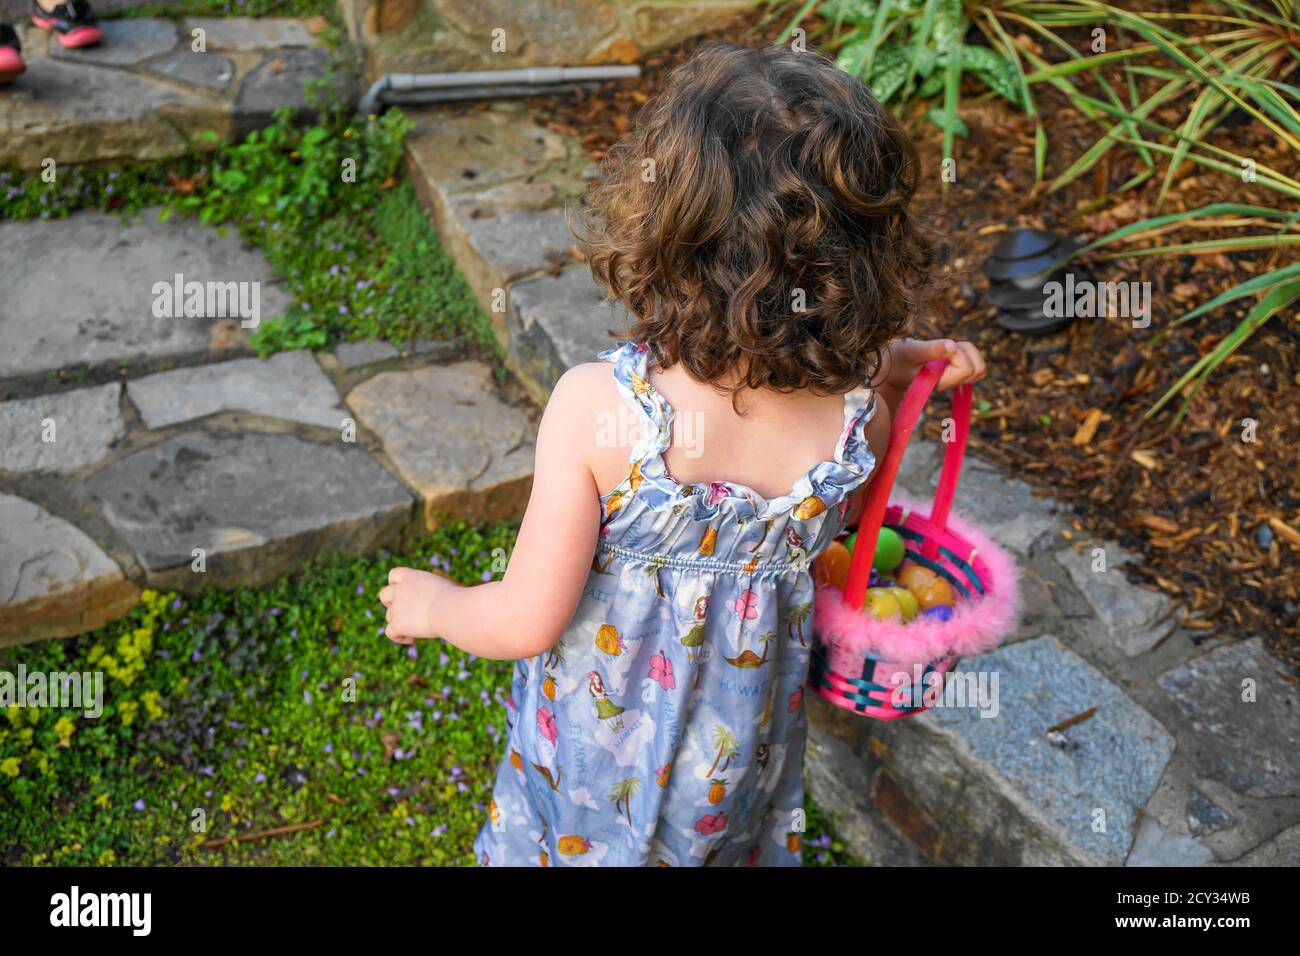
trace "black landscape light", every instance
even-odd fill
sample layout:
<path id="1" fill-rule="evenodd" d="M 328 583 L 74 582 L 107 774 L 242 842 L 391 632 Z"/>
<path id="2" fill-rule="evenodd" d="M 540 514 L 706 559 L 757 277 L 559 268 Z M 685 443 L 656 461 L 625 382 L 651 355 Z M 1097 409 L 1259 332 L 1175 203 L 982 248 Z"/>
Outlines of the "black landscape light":
<path id="1" fill-rule="evenodd" d="M 989 279 L 988 299 L 997 308 L 996 321 L 1007 330 L 1033 336 L 1050 334 L 1066 327 L 1075 318 L 1067 297 L 1049 295 L 1049 286 L 1058 282 L 1063 287 L 1092 281 L 1092 275 L 1080 267 L 1069 265 L 1070 258 L 1083 245 L 1075 240 L 1037 229 L 1017 229 L 1007 234 L 997 245 L 981 270 Z"/>

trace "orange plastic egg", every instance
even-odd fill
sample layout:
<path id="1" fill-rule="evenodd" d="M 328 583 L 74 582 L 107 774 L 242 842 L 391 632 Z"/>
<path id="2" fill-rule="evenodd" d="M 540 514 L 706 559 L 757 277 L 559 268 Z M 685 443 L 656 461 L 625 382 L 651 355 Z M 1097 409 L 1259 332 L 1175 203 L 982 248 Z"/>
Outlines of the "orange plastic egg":
<path id="1" fill-rule="evenodd" d="M 942 578 L 937 577 L 923 588 L 913 592 L 921 609 L 925 610 L 940 605 L 951 607 L 955 604 L 955 597 L 951 586 Z"/>
<path id="2" fill-rule="evenodd" d="M 898 584 L 914 593 L 919 589 L 927 585 L 938 577 L 933 571 L 919 564 L 907 562 L 899 570 L 897 577 Z"/>
<path id="3" fill-rule="evenodd" d="M 814 561 L 813 574 L 815 584 L 819 586 L 831 585 L 843 591 L 848 576 L 851 559 L 851 555 L 847 547 L 839 541 L 833 541 L 822 554 Z"/>

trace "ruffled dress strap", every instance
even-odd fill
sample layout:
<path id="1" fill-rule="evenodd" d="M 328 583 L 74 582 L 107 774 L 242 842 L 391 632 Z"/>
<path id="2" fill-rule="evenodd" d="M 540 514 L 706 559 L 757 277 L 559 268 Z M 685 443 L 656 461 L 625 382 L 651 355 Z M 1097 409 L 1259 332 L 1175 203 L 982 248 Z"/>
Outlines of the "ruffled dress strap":
<path id="1" fill-rule="evenodd" d="M 648 361 L 651 353 L 647 343 L 627 343 L 619 347 L 600 352 L 599 358 L 613 363 L 613 374 L 622 397 L 642 426 L 642 436 L 633 447 L 629 457 L 629 464 L 642 464 L 652 460 L 660 460 L 672 441 L 673 410 L 648 381 Z"/>
<path id="2" fill-rule="evenodd" d="M 874 389 L 862 386 L 844 394 L 844 427 L 836 447 L 834 460 L 840 464 L 862 469 L 868 475 L 874 468 L 876 459 L 866 438 L 866 426 L 875 416 L 877 409 L 877 399 Z"/>

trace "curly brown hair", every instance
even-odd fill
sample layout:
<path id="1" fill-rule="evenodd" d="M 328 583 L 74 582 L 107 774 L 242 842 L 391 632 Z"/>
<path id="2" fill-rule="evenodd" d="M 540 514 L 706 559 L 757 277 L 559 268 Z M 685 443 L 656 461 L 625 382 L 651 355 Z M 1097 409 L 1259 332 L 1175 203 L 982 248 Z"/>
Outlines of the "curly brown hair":
<path id="1" fill-rule="evenodd" d="M 663 368 L 680 363 L 696 381 L 718 383 L 734 372 L 733 400 L 745 386 L 841 394 L 873 376 L 885 345 L 910 329 L 928 291 L 935 247 L 909 206 L 916 190 L 919 167 L 915 149 L 896 119 L 863 85 L 814 52 L 714 44 L 704 47 L 671 73 L 662 92 L 642 108 L 627 137 L 611 148 L 585 200 L 590 213 L 583 239 L 594 278 L 634 316 L 630 328 L 610 333 L 623 340 L 647 342 Z"/>

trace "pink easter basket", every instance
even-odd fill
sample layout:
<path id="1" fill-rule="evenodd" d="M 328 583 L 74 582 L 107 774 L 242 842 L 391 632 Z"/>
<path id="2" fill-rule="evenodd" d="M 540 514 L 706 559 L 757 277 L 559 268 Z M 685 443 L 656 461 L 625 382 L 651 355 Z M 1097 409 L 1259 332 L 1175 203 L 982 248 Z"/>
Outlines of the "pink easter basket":
<path id="1" fill-rule="evenodd" d="M 920 504 L 897 497 L 888 501 L 903 455 L 923 408 L 941 376 L 947 360 L 928 362 L 909 388 L 893 421 L 887 454 L 869 486 L 844 591 L 827 583 L 816 588 L 814 635 L 809 681 L 815 692 L 837 706 L 867 717 L 889 721 L 928 709 L 926 691 L 934 687 L 959 658 L 990 650 L 1016 626 L 1019 599 L 1015 561 L 981 530 L 951 512 L 970 429 L 972 397 L 970 385 L 959 386 L 953 394 L 954 437 L 946 445 L 940 481 L 928 515 Z M 949 583 L 957 600 L 951 618 L 944 622 L 918 617 L 910 622 L 876 619 L 863 610 L 876 544 L 882 527 L 892 528 L 903 538 L 907 560 L 930 569 Z"/>

